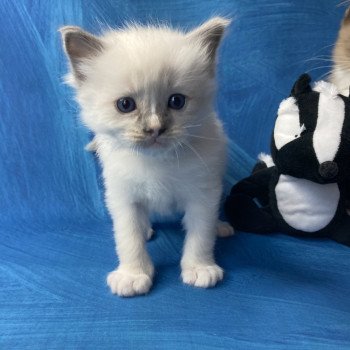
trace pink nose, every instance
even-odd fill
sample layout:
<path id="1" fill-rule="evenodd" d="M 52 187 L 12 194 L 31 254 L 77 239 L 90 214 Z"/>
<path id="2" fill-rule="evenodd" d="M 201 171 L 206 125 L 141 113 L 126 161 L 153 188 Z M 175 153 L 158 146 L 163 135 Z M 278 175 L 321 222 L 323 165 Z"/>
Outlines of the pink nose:
<path id="1" fill-rule="evenodd" d="M 145 134 L 150 135 L 150 136 L 155 138 L 159 136 L 165 132 L 166 130 L 166 128 L 164 127 L 162 128 L 150 128 L 148 129 L 146 128 L 143 130 Z"/>

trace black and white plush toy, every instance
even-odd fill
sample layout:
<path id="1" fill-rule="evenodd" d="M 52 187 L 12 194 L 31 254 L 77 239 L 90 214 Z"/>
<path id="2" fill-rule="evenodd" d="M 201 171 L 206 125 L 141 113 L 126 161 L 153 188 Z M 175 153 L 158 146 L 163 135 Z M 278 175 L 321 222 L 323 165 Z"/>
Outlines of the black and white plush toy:
<path id="1" fill-rule="evenodd" d="M 346 210 L 346 204 L 350 197 L 350 99 L 339 94 L 334 85 L 321 81 L 311 88 L 309 75 L 304 74 L 296 82 L 289 97 L 280 104 L 271 143 L 271 157 L 264 155 L 255 167 L 251 176 L 242 180 L 233 187 L 225 203 L 226 215 L 236 229 L 256 233 L 283 232 L 294 235 L 313 237 L 327 237 L 350 246 L 350 218 Z"/>

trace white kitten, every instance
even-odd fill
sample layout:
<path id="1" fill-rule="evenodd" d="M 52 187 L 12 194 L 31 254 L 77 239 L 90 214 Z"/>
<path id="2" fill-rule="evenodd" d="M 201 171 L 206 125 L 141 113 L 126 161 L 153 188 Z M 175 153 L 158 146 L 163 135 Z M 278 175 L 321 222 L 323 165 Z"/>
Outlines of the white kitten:
<path id="1" fill-rule="evenodd" d="M 229 24 L 228 19 L 214 18 L 189 33 L 185 33 L 164 27 L 145 27 L 133 25 L 122 30 L 110 31 L 98 38 L 76 27 L 65 27 L 61 29 L 65 51 L 70 59 L 71 71 L 67 81 L 76 88 L 77 98 L 82 110 L 82 120 L 96 135 L 93 144 L 102 163 L 106 190 L 106 204 L 113 219 L 119 267 L 108 275 L 107 281 L 113 293 L 123 296 L 130 296 L 147 293 L 152 285 L 154 268 L 145 247 L 145 240 L 153 233 L 148 217 L 153 211 L 164 215 L 174 211 L 184 212 L 183 223 L 187 232 L 182 260 L 182 279 L 186 283 L 200 287 L 214 286 L 223 276 L 223 271 L 215 262 L 213 252 L 226 153 L 226 139 L 220 122 L 213 109 L 213 100 L 215 89 L 215 70 L 216 52 L 225 29 Z M 218 233 L 223 236 L 233 234 L 233 229 L 227 224 L 221 224 Z"/>

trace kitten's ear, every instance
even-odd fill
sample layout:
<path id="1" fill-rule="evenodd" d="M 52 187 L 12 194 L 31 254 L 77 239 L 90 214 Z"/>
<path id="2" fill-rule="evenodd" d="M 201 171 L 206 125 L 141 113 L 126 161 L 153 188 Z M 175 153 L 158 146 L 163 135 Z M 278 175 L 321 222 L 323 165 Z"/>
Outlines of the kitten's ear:
<path id="1" fill-rule="evenodd" d="M 350 24 L 350 7 L 348 7 L 345 13 L 343 20 L 342 25 L 346 25 Z"/>
<path id="2" fill-rule="evenodd" d="M 91 34 L 84 31 L 79 27 L 73 26 L 65 26 L 59 29 L 61 34 L 63 46 L 66 53 L 69 59 L 71 64 L 72 72 L 77 80 L 80 81 L 84 80 L 85 78 L 84 74 L 80 68 L 81 63 L 85 60 L 92 57 L 97 55 L 102 52 L 103 48 L 102 42 L 96 37 Z"/>
<path id="3" fill-rule="evenodd" d="M 211 63 L 214 63 L 215 61 L 217 49 L 220 43 L 226 28 L 231 22 L 231 20 L 220 17 L 214 17 L 192 31 L 187 34 L 192 39 L 198 41 L 207 48 L 209 58 Z"/>

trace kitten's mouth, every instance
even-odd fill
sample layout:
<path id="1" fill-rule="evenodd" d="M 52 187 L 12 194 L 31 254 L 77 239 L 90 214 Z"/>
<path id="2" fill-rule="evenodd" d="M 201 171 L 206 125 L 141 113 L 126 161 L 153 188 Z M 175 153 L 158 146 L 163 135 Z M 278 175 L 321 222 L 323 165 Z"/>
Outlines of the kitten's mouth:
<path id="1" fill-rule="evenodd" d="M 159 138 L 150 138 L 152 139 L 148 139 L 143 142 L 142 145 L 145 148 L 162 148 L 166 146 L 166 142 L 165 144 L 164 140 L 159 140 Z"/>

